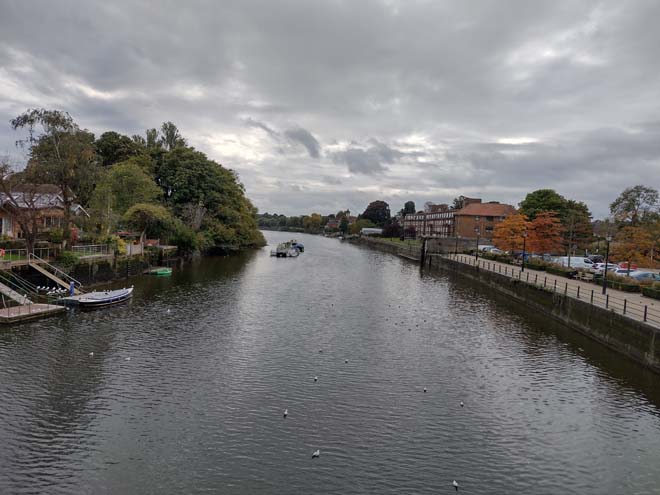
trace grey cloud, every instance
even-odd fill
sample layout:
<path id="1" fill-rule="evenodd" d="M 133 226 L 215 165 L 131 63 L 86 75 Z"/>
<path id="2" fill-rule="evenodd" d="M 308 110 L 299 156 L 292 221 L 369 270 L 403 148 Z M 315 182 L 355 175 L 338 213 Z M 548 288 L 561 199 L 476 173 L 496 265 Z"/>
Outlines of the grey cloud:
<path id="1" fill-rule="evenodd" d="M 316 138 L 308 131 L 303 128 L 300 127 L 292 129 L 285 130 L 285 134 L 289 140 L 302 145 L 306 148 L 311 158 L 319 158 L 320 154 L 320 145 Z"/>
<path id="2" fill-rule="evenodd" d="M 517 203 L 530 188 L 553 187 L 566 195 L 587 201 L 597 216 L 607 213 L 607 206 L 624 187 L 639 182 L 659 187 L 660 163 L 658 111 L 660 70 L 658 61 L 660 2 L 636 1 L 633 8 L 613 0 L 598 2 L 508 0 L 505 4 L 464 1 L 407 2 L 368 0 L 361 2 L 273 2 L 268 0 L 165 2 L 155 6 L 151 3 L 51 1 L 3 2 L 0 23 L 0 152 L 13 151 L 17 137 L 6 122 L 28 107 L 43 106 L 68 110 L 80 125 L 98 134 L 110 128 L 131 135 L 171 119 L 194 146 L 238 171 L 257 207 L 283 208 L 291 191 L 271 188 L 275 182 L 303 184 L 305 190 L 293 196 L 287 214 L 325 207 L 330 211 L 345 207 L 360 210 L 378 194 L 384 199 L 446 202 L 459 193 Z M 535 137 L 538 142 L 524 145 L 498 145 L 498 138 Z M 355 175 L 343 185 L 317 179 L 343 175 L 347 169 Z M 290 153 L 293 144 L 308 153 Z M 269 182 L 258 180 L 267 170 Z M 337 152 L 341 142 L 351 145 Z"/>

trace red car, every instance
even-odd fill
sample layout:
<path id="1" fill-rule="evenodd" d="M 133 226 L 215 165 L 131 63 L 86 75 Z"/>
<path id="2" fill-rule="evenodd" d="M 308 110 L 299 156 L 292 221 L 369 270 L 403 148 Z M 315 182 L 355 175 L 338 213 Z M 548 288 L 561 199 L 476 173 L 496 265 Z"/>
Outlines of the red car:
<path id="1" fill-rule="evenodd" d="M 628 262 L 622 262 L 618 264 L 618 267 L 624 269 L 628 269 Z M 631 262 L 630 268 L 631 272 L 633 270 L 637 270 L 638 266 L 636 264 L 632 263 Z"/>

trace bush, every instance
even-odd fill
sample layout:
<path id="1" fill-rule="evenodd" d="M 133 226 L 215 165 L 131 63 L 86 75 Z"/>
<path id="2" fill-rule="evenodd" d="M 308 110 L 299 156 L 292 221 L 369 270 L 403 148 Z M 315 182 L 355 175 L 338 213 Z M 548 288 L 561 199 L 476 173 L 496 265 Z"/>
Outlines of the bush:
<path id="1" fill-rule="evenodd" d="M 479 251 L 479 256 L 480 258 L 509 264 L 513 264 L 513 258 L 511 255 L 503 254 L 492 253 L 483 251 Z"/>
<path id="2" fill-rule="evenodd" d="M 78 255 L 70 251 L 62 251 L 57 258 L 57 263 L 63 267 L 68 269 L 72 267 L 77 263 L 78 259 Z"/>
<path id="3" fill-rule="evenodd" d="M 576 269 L 564 267 L 560 265 L 552 264 L 548 264 L 546 267 L 546 272 L 552 274 L 562 276 L 569 278 L 574 278 L 578 272 Z"/>
<path id="4" fill-rule="evenodd" d="M 62 230 L 62 229 L 57 228 L 52 230 L 51 230 L 49 234 L 49 240 L 51 243 L 58 244 L 62 243 L 64 238 L 64 234 Z"/>
<path id="5" fill-rule="evenodd" d="M 624 276 L 614 275 L 608 275 L 608 286 L 616 290 L 620 290 L 626 292 L 640 292 L 641 288 L 640 283 L 636 280 L 632 278 Z"/>
<path id="6" fill-rule="evenodd" d="M 546 262 L 539 258 L 532 258 L 525 262 L 525 266 L 532 270 L 545 271 L 550 264 Z"/>
<path id="7" fill-rule="evenodd" d="M 660 300 L 660 284 L 655 284 L 654 286 L 648 287 L 642 287 L 641 290 L 643 295 L 649 297 Z M 659 287 L 655 288 L 655 285 Z"/>

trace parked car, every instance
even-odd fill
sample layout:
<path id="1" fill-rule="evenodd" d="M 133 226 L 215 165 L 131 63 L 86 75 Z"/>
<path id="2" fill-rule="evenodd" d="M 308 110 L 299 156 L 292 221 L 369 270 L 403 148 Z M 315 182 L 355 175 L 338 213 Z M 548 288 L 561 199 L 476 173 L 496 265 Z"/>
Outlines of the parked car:
<path id="1" fill-rule="evenodd" d="M 633 269 L 630 270 L 630 273 L 627 268 L 625 268 L 617 267 L 614 271 L 610 272 L 611 273 L 620 276 L 632 276 L 637 273 L 637 271 Z M 608 271 L 609 272 L 609 268 Z"/>
<path id="2" fill-rule="evenodd" d="M 603 263 L 604 261 L 604 256 L 600 255 L 588 255 L 587 257 L 594 263 Z"/>
<path id="3" fill-rule="evenodd" d="M 591 268 L 591 272 L 595 274 L 602 275 L 602 274 L 605 270 L 606 265 L 603 261 L 602 263 L 594 263 L 593 267 Z M 608 263 L 607 266 L 607 271 L 610 273 L 617 269 L 618 267 L 617 265 L 612 263 Z"/>
<path id="4" fill-rule="evenodd" d="M 645 281 L 652 281 L 650 282 L 660 281 L 660 274 L 655 273 L 653 272 L 641 271 L 637 271 L 631 272 L 630 277 L 640 282 Z"/>
<path id="5" fill-rule="evenodd" d="M 565 256 L 560 257 L 555 257 L 552 262 L 568 268 L 569 264 L 571 268 L 586 268 L 584 269 L 592 268 L 594 264 L 589 258 L 584 257 L 570 256 L 572 257 Z"/>
<path id="6" fill-rule="evenodd" d="M 628 267 L 628 263 L 626 262 L 622 262 L 618 264 L 619 268 L 622 268 L 627 269 Z M 630 268 L 632 270 L 637 270 L 638 266 L 634 263 L 631 263 Z"/>

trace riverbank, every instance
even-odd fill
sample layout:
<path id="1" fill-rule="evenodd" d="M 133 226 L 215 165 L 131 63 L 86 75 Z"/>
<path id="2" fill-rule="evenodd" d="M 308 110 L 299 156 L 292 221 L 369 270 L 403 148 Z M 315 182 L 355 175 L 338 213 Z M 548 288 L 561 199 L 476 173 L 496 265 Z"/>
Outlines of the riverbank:
<path id="1" fill-rule="evenodd" d="M 423 264 L 431 269 L 446 270 L 474 280 L 505 295 L 517 303 L 521 303 L 532 309 L 548 316 L 574 330 L 626 356 L 660 374 L 660 330 L 653 319 L 649 321 L 648 308 L 626 299 L 631 295 L 610 289 L 611 297 L 601 298 L 595 295 L 594 287 L 580 292 L 579 285 L 569 293 L 568 282 L 561 281 L 558 285 L 556 278 L 550 277 L 550 283 L 545 273 L 540 280 L 537 273 L 527 271 L 523 279 L 520 269 L 499 266 L 492 262 L 482 260 L 480 265 L 475 265 L 471 256 L 454 257 L 446 254 L 431 254 L 427 253 Z M 402 246 L 388 241 L 362 237 L 357 243 L 418 261 L 422 259 L 422 247 Z M 633 314 L 633 303 L 640 307 Z M 618 307 L 613 305 L 614 300 L 621 301 Z"/>

